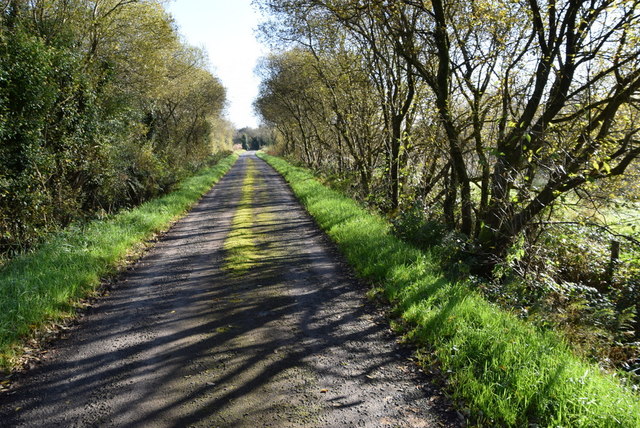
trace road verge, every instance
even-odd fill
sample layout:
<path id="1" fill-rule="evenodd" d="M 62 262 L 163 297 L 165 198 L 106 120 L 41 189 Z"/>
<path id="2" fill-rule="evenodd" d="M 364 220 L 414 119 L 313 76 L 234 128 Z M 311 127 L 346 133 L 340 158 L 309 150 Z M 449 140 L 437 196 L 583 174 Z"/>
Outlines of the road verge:
<path id="1" fill-rule="evenodd" d="M 320 184 L 309 170 L 292 166 L 282 159 L 259 153 L 261 157 L 274 167 L 289 183 L 293 191 L 318 224 L 338 246 L 359 275 L 381 286 L 377 290 L 390 301 L 395 315 L 402 319 L 406 336 L 420 347 L 419 353 L 426 370 L 437 366 L 446 376 L 449 390 L 471 422 L 479 425 L 605 427 L 640 427 L 640 399 L 637 392 L 623 386 L 617 376 L 603 373 L 597 365 L 590 363 L 574 355 L 558 334 L 540 330 L 490 303 L 466 284 L 448 281 L 438 267 L 438 254 L 420 251 L 394 237 L 384 219 L 368 212 L 352 200 Z"/>

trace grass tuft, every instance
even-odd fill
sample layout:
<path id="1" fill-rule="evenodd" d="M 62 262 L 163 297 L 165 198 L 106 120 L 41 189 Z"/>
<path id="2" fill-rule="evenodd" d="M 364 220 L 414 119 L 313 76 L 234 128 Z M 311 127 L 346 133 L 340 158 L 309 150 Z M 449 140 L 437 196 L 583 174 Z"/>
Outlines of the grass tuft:
<path id="1" fill-rule="evenodd" d="M 34 252 L 20 256 L 4 265 L 0 271 L 0 368 L 8 370 L 17 364 L 21 351 L 21 340 L 48 323 L 71 317 L 80 301 L 95 292 L 103 277 L 113 274 L 131 252 L 156 233 L 167 229 L 173 221 L 183 214 L 229 170 L 238 157 L 234 154 L 225 158 L 214 167 L 202 169 L 195 175 L 183 181 L 177 190 L 164 196 L 147 202 L 133 209 L 121 212 L 105 220 L 68 228 L 51 239 Z"/>
<path id="2" fill-rule="evenodd" d="M 254 215 L 252 207 L 254 189 L 256 185 L 256 172 L 255 161 L 250 158 L 247 160 L 245 176 L 243 180 L 241 199 L 232 220 L 231 230 L 224 243 L 224 250 L 226 251 L 224 268 L 230 273 L 235 276 L 241 276 L 256 264 L 259 258 L 257 251 L 256 240 L 255 234 L 253 229 L 254 219 Z"/>
<path id="3" fill-rule="evenodd" d="M 345 256 L 360 275 L 383 285 L 383 291 L 397 313 L 407 325 L 406 336 L 422 347 L 425 364 L 436 362 L 447 375 L 451 395 L 469 408 L 473 422 L 479 425 L 602 427 L 640 427 L 640 399 L 635 392 L 623 386 L 615 376 L 602 373 L 598 366 L 587 362 L 575 355 L 556 333 L 539 330 L 487 301 L 466 284 L 451 282 L 444 277 L 439 267 L 437 254 L 422 252 L 394 237 L 384 219 L 366 211 L 355 202 L 317 182 L 308 170 L 292 166 L 282 159 L 259 153 L 262 157 L 284 176 L 299 199 L 321 227 L 338 245 Z"/>

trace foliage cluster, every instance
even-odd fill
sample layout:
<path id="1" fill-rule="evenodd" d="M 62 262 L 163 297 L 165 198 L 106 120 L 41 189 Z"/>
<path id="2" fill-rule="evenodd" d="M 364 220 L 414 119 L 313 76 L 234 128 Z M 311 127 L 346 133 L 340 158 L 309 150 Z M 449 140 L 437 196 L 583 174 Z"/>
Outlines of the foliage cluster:
<path id="1" fill-rule="evenodd" d="M 196 174 L 182 181 L 174 192 L 146 202 L 131 210 L 124 210 L 103 220 L 73 225 L 58 233 L 49 239 L 35 251 L 16 257 L 0 269 L 0 369 L 8 369 L 17 365 L 21 352 L 21 341 L 28 335 L 51 322 L 55 322 L 71 316 L 82 300 L 94 293 L 104 277 L 115 272 L 130 254 L 153 234 L 168 228 L 176 218 L 184 213 L 230 169 L 238 157 L 227 153 L 223 157 L 219 155 L 211 159 L 215 166 L 204 167 Z"/>
<path id="2" fill-rule="evenodd" d="M 326 231 L 361 275 L 381 285 L 381 292 L 390 300 L 408 338 L 422 346 L 421 352 L 429 367 L 439 364 L 440 370 L 447 373 L 448 387 L 454 398 L 461 400 L 473 422 L 488 426 L 512 426 L 633 427 L 640 426 L 640 396 L 629 388 L 620 385 L 620 380 L 603 374 L 598 367 L 574 355 L 558 335 L 538 328 L 486 301 L 470 284 L 448 279 L 443 275 L 437 251 L 421 251 L 395 237 L 389 224 L 381 217 L 370 213 L 348 198 L 321 185 L 308 170 L 292 166 L 281 159 L 263 155 L 287 180 L 296 194 L 322 229 Z"/>
<path id="3" fill-rule="evenodd" d="M 203 53 L 181 42 L 170 17 L 157 0 L 98 0 L 90 2 L 78 0 L 0 0 L 0 255 L 15 253 L 31 246 L 45 234 L 78 219 L 111 213 L 121 208 L 133 206 L 169 190 L 180 179 L 205 163 L 210 154 L 230 144 L 230 132 L 221 117 L 226 92 L 218 80 L 207 71 Z"/>
<path id="4" fill-rule="evenodd" d="M 571 192 L 592 192 L 594 188 L 622 177 L 637 166 L 640 153 L 638 96 L 640 85 L 640 4 L 627 0 L 598 0 L 594 2 L 521 0 L 507 2 L 440 0 L 429 2 L 402 1 L 264 0 L 259 2 L 274 19 L 265 25 L 265 37 L 282 49 L 264 60 L 262 67 L 263 83 L 256 107 L 266 122 L 275 127 L 282 153 L 292 156 L 315 168 L 356 180 L 360 193 L 392 214 L 418 200 L 426 202 L 430 216 L 465 234 L 476 256 L 473 271 L 488 277 L 530 226 Z"/>

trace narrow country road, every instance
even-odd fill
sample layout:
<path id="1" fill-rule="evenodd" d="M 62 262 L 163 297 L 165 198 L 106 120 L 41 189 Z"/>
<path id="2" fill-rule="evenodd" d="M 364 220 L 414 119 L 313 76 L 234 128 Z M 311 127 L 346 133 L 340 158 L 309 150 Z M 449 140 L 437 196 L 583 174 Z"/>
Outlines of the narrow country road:
<path id="1" fill-rule="evenodd" d="M 84 427 L 88 426 L 219 427 L 425 427 L 452 426 L 452 414 L 443 411 L 445 399 L 407 359 L 407 351 L 398 346 L 383 320 L 363 296 L 365 291 L 354 279 L 296 200 L 280 175 L 250 152 L 243 154 L 231 171 L 118 282 L 111 294 L 101 299 L 66 337 L 56 341 L 42 364 L 19 380 L 10 393 L 0 397 L 0 426 Z M 227 244 L 233 228 L 250 237 L 249 250 Z M 247 250 L 246 263 L 230 262 L 230 252 Z M 237 219 L 241 204 L 251 227 Z"/>

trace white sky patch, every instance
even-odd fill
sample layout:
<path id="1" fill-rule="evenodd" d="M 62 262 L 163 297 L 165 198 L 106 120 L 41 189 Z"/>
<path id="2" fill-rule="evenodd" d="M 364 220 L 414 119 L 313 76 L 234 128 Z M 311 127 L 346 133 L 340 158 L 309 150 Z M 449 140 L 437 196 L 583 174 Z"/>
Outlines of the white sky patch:
<path id="1" fill-rule="evenodd" d="M 254 35 L 254 30 L 260 22 L 260 16 L 251 6 L 251 0 L 173 0 L 168 3 L 167 8 L 174 18 L 180 32 L 189 44 L 206 49 L 214 74 L 220 78 L 227 91 L 228 108 L 227 117 L 238 129 L 246 126 L 257 127 L 258 119 L 254 114 L 252 104 L 258 93 L 259 79 L 253 72 L 259 57 L 266 53 L 266 49 L 258 43 Z"/>

